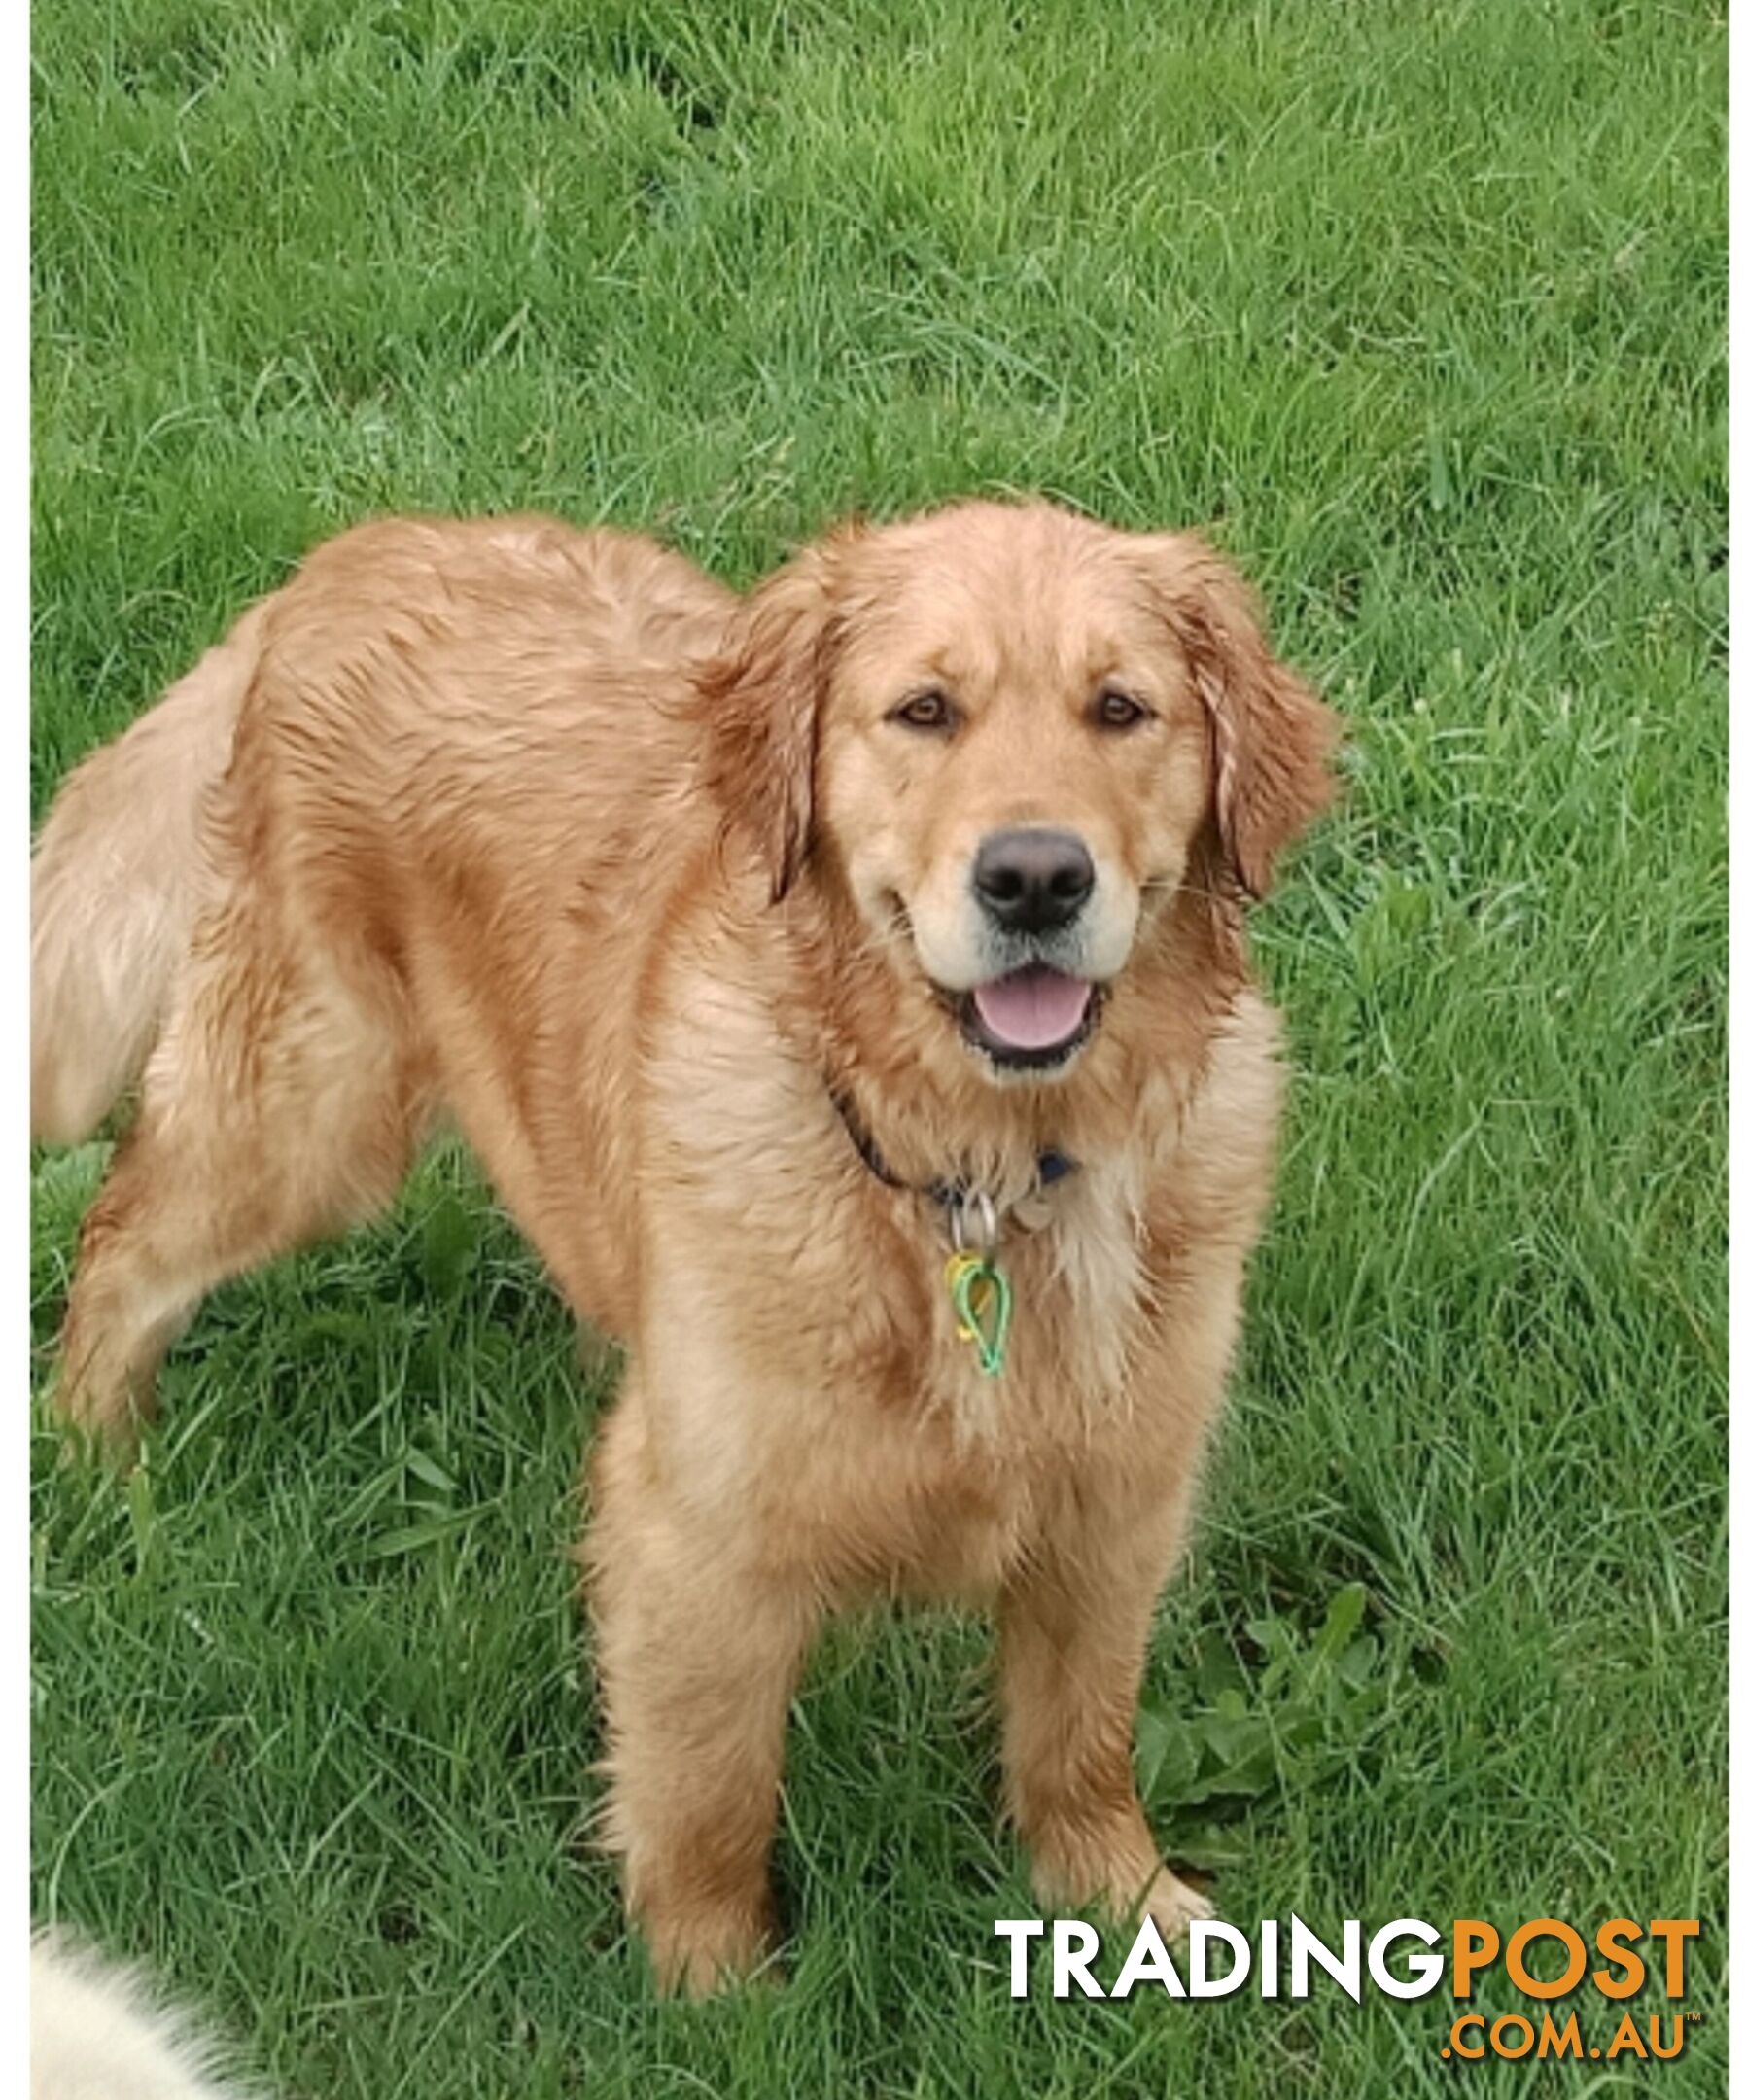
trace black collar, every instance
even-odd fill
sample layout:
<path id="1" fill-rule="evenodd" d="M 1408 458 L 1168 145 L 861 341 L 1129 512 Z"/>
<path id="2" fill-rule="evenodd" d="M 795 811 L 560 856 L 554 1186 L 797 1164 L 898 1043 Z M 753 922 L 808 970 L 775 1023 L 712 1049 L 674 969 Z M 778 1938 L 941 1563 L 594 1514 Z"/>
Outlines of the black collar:
<path id="1" fill-rule="evenodd" d="M 906 1182 L 894 1173 L 857 1115 L 851 1097 L 843 1089 L 831 1088 L 830 1099 L 847 1133 L 867 1171 L 884 1185 L 896 1191 L 925 1195 L 949 1214 L 961 1208 L 971 1197 L 971 1187 L 962 1180 L 940 1178 L 922 1183 Z M 1035 1157 L 1036 1187 L 1044 1190 L 1076 1171 L 1079 1162 L 1058 1148 L 1040 1150 Z"/>

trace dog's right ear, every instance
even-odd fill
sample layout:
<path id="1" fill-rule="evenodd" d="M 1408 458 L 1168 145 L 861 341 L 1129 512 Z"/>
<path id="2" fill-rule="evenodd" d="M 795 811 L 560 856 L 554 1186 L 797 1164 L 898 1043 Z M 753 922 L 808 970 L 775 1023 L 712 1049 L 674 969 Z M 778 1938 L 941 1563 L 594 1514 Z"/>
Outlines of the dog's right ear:
<path id="1" fill-rule="evenodd" d="M 696 675 L 695 685 L 705 754 L 705 778 L 729 818 L 752 839 L 769 871 L 771 901 L 780 901 L 793 885 L 811 841 L 819 715 L 837 631 L 831 601 L 832 553 L 828 542 L 804 551 L 759 585 L 736 613 L 722 650 Z"/>

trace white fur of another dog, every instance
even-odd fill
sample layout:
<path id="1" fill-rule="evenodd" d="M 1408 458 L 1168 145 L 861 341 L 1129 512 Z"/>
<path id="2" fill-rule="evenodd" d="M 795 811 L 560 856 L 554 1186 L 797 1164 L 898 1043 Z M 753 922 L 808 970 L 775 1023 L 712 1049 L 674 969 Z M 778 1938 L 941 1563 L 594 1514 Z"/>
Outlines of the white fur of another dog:
<path id="1" fill-rule="evenodd" d="M 32 1942 L 30 1979 L 30 2100 L 245 2100 L 244 2090 L 219 2076 L 220 2051 L 182 2012 L 166 2008 L 137 1972 L 119 1966 L 51 1932 Z"/>

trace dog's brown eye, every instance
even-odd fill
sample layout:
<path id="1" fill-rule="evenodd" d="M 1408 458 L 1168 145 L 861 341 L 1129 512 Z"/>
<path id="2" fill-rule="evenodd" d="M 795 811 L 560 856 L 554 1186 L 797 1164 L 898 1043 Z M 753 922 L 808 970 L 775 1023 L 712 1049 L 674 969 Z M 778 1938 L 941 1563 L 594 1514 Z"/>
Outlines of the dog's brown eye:
<path id="1" fill-rule="evenodd" d="M 1144 705 L 1119 689 L 1106 688 L 1098 695 L 1091 709 L 1091 718 L 1096 726 L 1117 730 L 1131 729 L 1149 718 L 1149 712 Z"/>
<path id="2" fill-rule="evenodd" d="M 958 722 L 957 711 L 943 692 L 931 689 L 915 695 L 897 707 L 888 718 L 911 728 L 934 731 L 950 730 Z"/>

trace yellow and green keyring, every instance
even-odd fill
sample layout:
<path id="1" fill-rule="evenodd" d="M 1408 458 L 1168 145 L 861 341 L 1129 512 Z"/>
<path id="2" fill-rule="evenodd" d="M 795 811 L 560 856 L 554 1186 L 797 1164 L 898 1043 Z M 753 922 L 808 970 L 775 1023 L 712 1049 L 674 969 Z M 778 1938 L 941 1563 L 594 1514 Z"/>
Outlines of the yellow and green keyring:
<path id="1" fill-rule="evenodd" d="M 975 1346 L 980 1371 L 994 1377 L 1003 1370 L 1012 1312 L 1012 1292 L 1009 1279 L 993 1249 L 981 1250 L 965 1248 L 953 1252 L 946 1261 L 945 1276 L 948 1291 L 958 1323 L 958 1336 Z"/>

